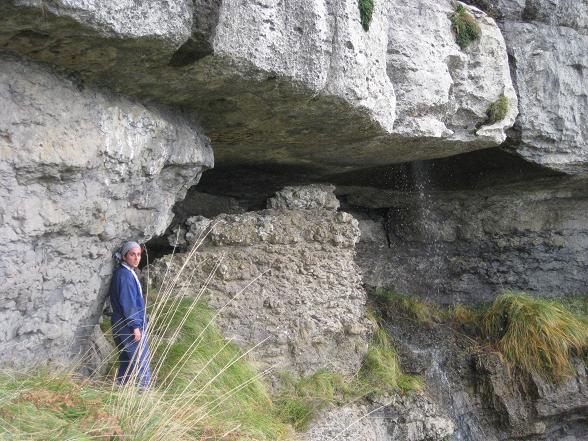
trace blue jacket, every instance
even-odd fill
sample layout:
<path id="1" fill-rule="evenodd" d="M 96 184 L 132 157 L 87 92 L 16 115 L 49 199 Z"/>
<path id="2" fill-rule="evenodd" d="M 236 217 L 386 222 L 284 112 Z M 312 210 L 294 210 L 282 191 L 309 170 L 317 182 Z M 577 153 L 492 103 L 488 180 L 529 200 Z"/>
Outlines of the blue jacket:
<path id="1" fill-rule="evenodd" d="M 115 271 L 112 278 L 110 289 L 110 301 L 113 312 L 112 318 L 113 332 L 130 335 L 136 327 L 143 330 L 146 318 L 145 311 L 145 303 L 139 286 L 132 272 L 121 264 Z"/>

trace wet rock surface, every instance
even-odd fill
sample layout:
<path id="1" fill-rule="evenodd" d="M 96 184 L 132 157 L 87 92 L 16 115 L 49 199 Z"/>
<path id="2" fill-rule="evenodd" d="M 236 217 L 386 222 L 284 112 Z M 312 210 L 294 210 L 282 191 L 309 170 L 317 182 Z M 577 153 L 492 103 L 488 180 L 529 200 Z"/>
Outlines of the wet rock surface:
<path id="1" fill-rule="evenodd" d="M 475 191 L 425 191 L 408 193 L 369 189 L 338 188 L 338 192 L 351 206 L 360 204 L 375 210 L 356 214 L 363 234 L 357 248 L 357 258 L 365 283 L 372 286 L 385 286 L 400 292 L 419 296 L 444 303 L 477 303 L 491 300 L 499 293 L 509 289 L 550 297 L 567 294 L 585 295 L 588 278 L 588 227 L 584 214 L 588 208 L 587 184 L 585 179 L 546 178 L 527 183 L 491 187 Z"/>
<path id="2" fill-rule="evenodd" d="M 225 337 L 234 338 L 236 343 L 246 348 L 262 343 L 254 352 L 255 359 L 262 366 L 296 373 L 300 375 L 309 374 L 321 368 L 348 374 L 356 373 L 366 352 L 372 325 L 366 318 L 366 294 L 361 285 L 359 270 L 353 259 L 359 235 L 357 221 L 349 214 L 335 211 L 332 187 L 315 186 L 310 188 L 288 188 L 278 194 L 271 203 L 285 208 L 218 216 L 213 219 L 198 217 L 188 219 L 189 228 L 186 237 L 188 243 L 197 242 L 199 237 L 205 239 L 187 265 L 186 274 L 193 274 L 192 280 L 178 283 L 177 292 L 187 283 L 189 295 L 196 295 L 200 286 L 212 274 L 207 286 L 209 305 L 218 310 L 227 304 L 217 319 Z M 177 269 L 187 254 L 179 254 L 171 261 L 165 259 L 159 260 L 152 271 L 155 286 L 160 281 L 167 268 Z"/>
<path id="3" fill-rule="evenodd" d="M 73 355 L 87 350 L 87 339 L 98 320 L 109 283 L 113 262 L 112 253 L 127 237 L 142 240 L 163 232 L 171 220 L 170 210 L 173 205 L 213 162 L 209 142 L 193 124 L 163 110 L 142 105 L 127 99 L 89 87 L 83 87 L 41 65 L 5 56 L 0 59 L 0 208 L 2 242 L 0 246 L 0 364 L 21 366 L 50 361 L 70 363 Z"/>
<path id="4" fill-rule="evenodd" d="M 408 372 L 422 376 L 435 405 L 444 410 L 455 425 L 455 431 L 451 439 L 467 441 L 525 440 L 560 441 L 581 441 L 588 437 L 588 420 L 586 416 L 588 397 L 586 370 L 579 360 L 577 375 L 561 383 L 550 384 L 538 377 L 517 373 L 507 367 L 495 353 L 477 352 L 461 331 L 457 332 L 446 323 L 425 324 L 394 316 L 387 319 L 386 328 L 399 351 L 404 369 Z"/>

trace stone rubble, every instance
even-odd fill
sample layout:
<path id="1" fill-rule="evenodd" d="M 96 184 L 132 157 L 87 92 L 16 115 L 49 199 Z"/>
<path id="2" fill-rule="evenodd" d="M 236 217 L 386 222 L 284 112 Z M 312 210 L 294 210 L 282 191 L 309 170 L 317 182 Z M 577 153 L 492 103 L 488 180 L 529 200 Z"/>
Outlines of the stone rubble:
<path id="1" fill-rule="evenodd" d="M 346 441 L 442 441 L 450 439 L 454 431 L 454 424 L 452 420 L 441 413 L 435 404 L 425 395 L 413 393 L 404 396 L 398 395 L 391 397 L 379 397 L 368 404 L 357 404 L 329 409 L 317 418 L 303 437 L 304 441 L 327 441 L 335 439 Z"/>

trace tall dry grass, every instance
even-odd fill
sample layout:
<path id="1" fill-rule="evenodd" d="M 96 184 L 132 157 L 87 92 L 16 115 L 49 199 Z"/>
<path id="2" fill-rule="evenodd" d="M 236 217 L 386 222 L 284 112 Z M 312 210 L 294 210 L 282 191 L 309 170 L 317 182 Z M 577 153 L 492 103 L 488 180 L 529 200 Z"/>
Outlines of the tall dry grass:
<path id="1" fill-rule="evenodd" d="M 498 297 L 483 316 L 481 326 L 484 336 L 492 342 L 508 362 L 527 371 L 536 373 L 547 379 L 560 380 L 574 373 L 571 357 L 575 355 L 582 355 L 588 348 L 588 323 L 556 302 L 535 298 L 520 293 L 508 292 Z"/>

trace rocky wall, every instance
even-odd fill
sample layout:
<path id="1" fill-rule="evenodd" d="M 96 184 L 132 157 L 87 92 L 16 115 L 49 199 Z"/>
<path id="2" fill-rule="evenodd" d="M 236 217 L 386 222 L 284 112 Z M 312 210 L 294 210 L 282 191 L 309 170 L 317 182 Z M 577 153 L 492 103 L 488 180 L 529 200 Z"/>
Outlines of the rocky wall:
<path id="1" fill-rule="evenodd" d="M 480 302 L 491 301 L 497 294 L 506 290 L 524 291 L 537 295 L 550 297 L 568 294 L 586 295 L 588 280 L 588 223 L 585 217 L 588 207 L 587 181 L 582 178 L 547 178 L 523 183 L 489 187 L 481 190 L 437 191 L 422 188 L 412 192 L 403 192 L 361 188 L 341 187 L 336 191 L 352 206 L 377 209 L 354 214 L 360 221 L 362 236 L 357 248 L 357 258 L 365 283 L 372 286 L 384 286 L 406 294 L 416 295 L 444 303 Z"/>
<path id="2" fill-rule="evenodd" d="M 0 365 L 29 366 L 50 361 L 68 363 L 88 347 L 87 337 L 91 334 L 101 312 L 113 264 L 112 253 L 127 237 L 142 241 L 163 232 L 171 220 L 171 208 L 199 178 L 203 170 L 213 166 L 213 157 L 209 142 L 198 127 L 177 115 L 81 84 L 42 65 L 3 55 L 0 61 L 0 238 Z"/>
<path id="3" fill-rule="evenodd" d="M 372 325 L 366 318 L 366 293 L 362 286 L 359 270 L 353 259 L 359 235 L 357 221 L 348 213 L 336 211 L 339 205 L 331 186 L 288 187 L 269 201 L 267 210 L 218 216 L 211 220 L 200 216 L 188 219 L 185 237 L 188 247 L 205 237 L 204 242 L 190 259 L 186 253 L 160 259 L 151 271 L 154 286 L 158 288 L 168 267 L 174 275 L 186 259 L 188 263 L 173 292 L 196 297 L 202 284 L 207 284 L 206 296 L 210 305 L 219 311 L 218 324 L 224 335 L 246 349 L 261 343 L 252 354 L 261 367 L 272 367 L 274 372 L 288 371 L 298 375 L 310 374 L 321 368 L 345 374 L 356 373 L 366 352 Z"/>
<path id="4" fill-rule="evenodd" d="M 411 317 L 399 317 L 392 309 L 385 320 L 385 327 L 399 353 L 404 371 L 423 377 L 431 400 L 437 408 L 442 409 L 454 424 L 454 434 L 447 439 L 463 441 L 584 441 L 588 435 L 588 420 L 586 411 L 588 404 L 588 393 L 586 369 L 582 360 L 575 360 L 576 374 L 557 383 L 548 382 L 536 375 L 529 375 L 507 366 L 497 353 L 472 347 L 473 341 L 457 326 L 448 322 L 423 323 Z M 433 422 L 416 433 L 424 433 L 438 426 Z"/>

